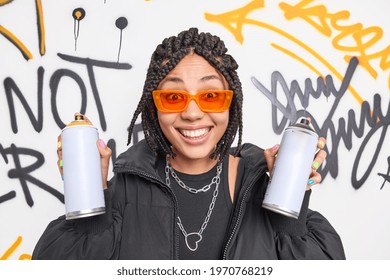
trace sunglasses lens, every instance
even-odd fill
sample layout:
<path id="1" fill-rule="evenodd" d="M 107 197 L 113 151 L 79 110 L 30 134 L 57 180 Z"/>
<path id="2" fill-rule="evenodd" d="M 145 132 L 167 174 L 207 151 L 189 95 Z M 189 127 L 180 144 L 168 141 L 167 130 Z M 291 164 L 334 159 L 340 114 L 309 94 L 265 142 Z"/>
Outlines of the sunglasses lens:
<path id="1" fill-rule="evenodd" d="M 187 103 L 188 97 L 185 93 L 177 92 L 164 92 L 160 94 L 162 106 L 167 110 L 172 111 L 180 111 L 184 109 Z"/>
<path id="2" fill-rule="evenodd" d="M 199 106 L 202 110 L 209 111 L 219 111 L 224 108 L 223 107 L 225 103 L 226 97 L 226 93 L 222 91 L 208 91 L 201 94 L 200 95 L 198 100 L 199 102 Z"/>

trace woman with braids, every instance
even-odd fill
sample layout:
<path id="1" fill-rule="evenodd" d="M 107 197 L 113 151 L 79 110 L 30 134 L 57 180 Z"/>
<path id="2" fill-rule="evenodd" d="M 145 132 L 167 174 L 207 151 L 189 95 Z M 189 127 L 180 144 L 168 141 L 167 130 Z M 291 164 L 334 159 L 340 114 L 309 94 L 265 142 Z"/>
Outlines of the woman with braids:
<path id="1" fill-rule="evenodd" d="M 262 202 L 269 178 L 267 173 L 273 166 L 279 146 L 264 150 L 252 144 L 242 144 L 242 108 L 243 98 L 241 84 L 236 71 L 238 65 L 227 52 L 227 48 L 219 38 L 208 33 L 199 33 L 194 27 L 175 36 L 167 38 L 157 47 L 151 58 L 142 95 L 129 127 L 129 144 L 136 120 L 141 115 L 145 139 L 135 144 L 118 157 L 114 165 L 114 177 L 105 185 L 106 214 L 67 221 L 63 215 L 50 223 L 37 244 L 33 254 L 33 259 L 345 259 L 344 250 L 339 236 L 329 222 L 320 214 L 308 209 L 310 188 L 321 181 L 321 176 L 316 170 L 327 156 L 323 148 L 326 140 L 321 137 L 318 144 L 320 151 L 316 156 L 299 219 L 294 219 L 271 212 L 261 207 Z M 98 145 L 102 160 L 103 175 L 107 173 L 111 151 L 100 139 Z M 230 147 L 238 134 L 237 147 Z"/>

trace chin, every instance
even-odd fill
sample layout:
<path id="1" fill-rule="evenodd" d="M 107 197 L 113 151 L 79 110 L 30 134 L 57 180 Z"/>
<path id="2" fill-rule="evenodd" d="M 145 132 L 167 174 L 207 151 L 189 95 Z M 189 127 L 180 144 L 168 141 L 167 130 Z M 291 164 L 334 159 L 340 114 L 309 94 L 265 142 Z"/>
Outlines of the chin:
<path id="1" fill-rule="evenodd" d="M 214 150 L 214 146 L 213 149 L 200 148 L 202 147 L 194 149 L 192 148 L 189 149 L 187 148 L 184 153 L 179 153 L 176 155 L 181 156 L 190 159 L 196 160 L 205 158 L 209 159 L 211 154 Z M 204 152 L 208 150 L 210 152 Z"/>

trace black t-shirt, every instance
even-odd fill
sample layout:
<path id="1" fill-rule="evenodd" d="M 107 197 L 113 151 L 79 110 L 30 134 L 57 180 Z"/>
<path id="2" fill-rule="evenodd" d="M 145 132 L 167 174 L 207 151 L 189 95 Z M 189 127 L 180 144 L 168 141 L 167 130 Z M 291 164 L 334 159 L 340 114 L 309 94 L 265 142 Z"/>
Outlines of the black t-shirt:
<path id="1" fill-rule="evenodd" d="M 175 179 L 170 175 L 171 187 L 178 201 L 178 215 L 187 234 L 192 234 L 188 237 L 188 241 L 190 248 L 198 248 L 193 252 L 187 247 L 184 235 L 180 230 L 179 237 L 179 259 L 220 259 L 222 255 L 222 247 L 230 217 L 232 208 L 232 203 L 229 191 L 228 180 L 228 156 L 226 156 L 223 162 L 219 188 L 218 193 L 212 213 L 206 227 L 202 233 L 202 239 L 198 242 L 196 247 L 195 241 L 199 239 L 199 236 L 190 233 L 198 233 L 204 222 L 212 200 L 216 185 L 214 183 L 208 191 L 195 194 L 191 193 L 179 186 Z M 191 175 L 182 173 L 175 171 L 178 177 L 189 187 L 195 189 L 200 189 L 211 182 L 217 171 L 217 165 L 205 173 L 197 175 Z M 178 222 L 178 217 L 175 221 Z"/>

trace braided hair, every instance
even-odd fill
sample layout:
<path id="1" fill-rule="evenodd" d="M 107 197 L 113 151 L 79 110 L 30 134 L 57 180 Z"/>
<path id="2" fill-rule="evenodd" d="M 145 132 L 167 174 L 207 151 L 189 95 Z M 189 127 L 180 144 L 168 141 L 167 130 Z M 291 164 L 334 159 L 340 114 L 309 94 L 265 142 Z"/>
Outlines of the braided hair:
<path id="1" fill-rule="evenodd" d="M 192 51 L 204 58 L 223 75 L 228 83 L 229 89 L 234 91 L 232 102 L 229 111 L 229 122 L 226 130 L 224 134 L 217 144 L 215 149 L 209 158 L 222 160 L 228 153 L 238 129 L 238 144 L 234 154 L 237 155 L 241 147 L 242 137 L 242 107 L 243 99 L 241 82 L 236 71 L 238 65 L 232 56 L 226 53 L 227 49 L 223 41 L 217 36 L 207 33 L 199 33 L 197 28 L 190 28 L 189 30 L 183 31 L 177 35 L 164 39 L 162 43 L 158 45 L 151 58 L 150 64 L 147 73 L 142 96 L 139 102 L 128 129 L 128 140 L 127 145 L 130 145 L 132 133 L 137 119 L 140 113 L 141 115 L 143 132 L 146 140 L 150 148 L 157 154 L 167 155 L 174 157 L 175 155 L 169 142 L 163 133 L 159 125 L 156 108 L 153 101 L 152 92 L 167 75 L 184 57 Z"/>

